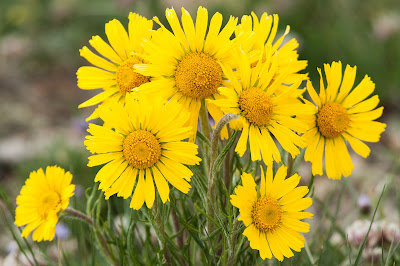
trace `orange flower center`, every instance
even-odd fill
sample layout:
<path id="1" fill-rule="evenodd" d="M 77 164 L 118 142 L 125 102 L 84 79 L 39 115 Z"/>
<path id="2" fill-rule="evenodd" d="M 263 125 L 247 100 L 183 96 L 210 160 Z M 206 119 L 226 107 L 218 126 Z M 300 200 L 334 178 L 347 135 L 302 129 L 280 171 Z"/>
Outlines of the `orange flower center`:
<path id="1" fill-rule="evenodd" d="M 239 99 L 239 106 L 245 117 L 249 122 L 257 125 L 258 126 L 262 126 L 267 125 L 270 121 L 272 117 L 273 113 L 273 102 L 270 96 L 260 88 L 252 87 L 242 92 L 242 93 Z"/>
<path id="2" fill-rule="evenodd" d="M 193 52 L 186 55 L 179 63 L 176 70 L 175 75 L 176 86 L 182 94 L 190 98 L 201 99 L 208 97 L 216 92 L 222 81 L 222 69 L 218 62 L 210 56 L 204 53 Z"/>
<path id="3" fill-rule="evenodd" d="M 335 102 L 331 102 L 326 104 L 321 108 L 317 114 L 317 125 L 321 134 L 327 138 L 335 138 L 339 136 L 346 131 L 350 123 L 350 119 L 348 114 L 345 108 L 340 104 Z"/>
<path id="4" fill-rule="evenodd" d="M 123 95 L 135 88 L 138 87 L 143 84 L 149 82 L 149 78 L 138 73 L 134 72 L 134 64 L 143 63 L 140 61 L 135 57 L 131 57 L 120 65 L 116 73 L 118 87 Z"/>
<path id="5" fill-rule="evenodd" d="M 139 169 L 143 169 L 148 168 L 154 165 L 159 159 L 161 155 L 161 146 L 159 142 L 155 136 L 151 133 L 145 130 L 136 130 L 128 135 L 124 140 L 123 149 L 123 153 L 125 158 L 131 166 Z"/>
<path id="6" fill-rule="evenodd" d="M 281 224 L 282 214 L 283 212 L 280 205 L 277 200 L 273 199 L 270 197 L 264 197 L 257 198 L 257 200 L 253 207 L 252 214 L 253 223 L 257 229 L 263 232 L 268 232 L 273 231 Z"/>

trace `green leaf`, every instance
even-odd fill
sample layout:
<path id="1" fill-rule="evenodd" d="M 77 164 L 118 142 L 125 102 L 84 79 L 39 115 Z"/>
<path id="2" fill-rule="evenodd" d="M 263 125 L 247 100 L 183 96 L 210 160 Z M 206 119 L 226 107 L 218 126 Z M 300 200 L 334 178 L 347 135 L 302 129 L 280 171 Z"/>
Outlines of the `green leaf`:
<path id="1" fill-rule="evenodd" d="M 395 253 L 397 249 L 398 249 L 400 245 L 400 241 L 398 242 L 394 248 L 393 247 L 394 237 L 396 236 L 393 236 L 393 237 L 390 248 L 389 249 L 387 258 L 385 264 L 385 266 L 389 266 L 392 260 L 392 257 L 397 253 Z"/>
<path id="2" fill-rule="evenodd" d="M 199 139 L 205 144 L 209 147 L 211 147 L 211 144 L 209 140 L 199 131 L 197 131 L 197 135 L 196 135 L 198 139 Z"/>
<path id="3" fill-rule="evenodd" d="M 225 157 L 234 143 L 236 139 L 238 132 L 239 131 L 234 131 L 234 132 L 231 137 L 226 144 L 221 152 L 217 157 L 213 165 L 212 174 L 212 179 L 215 180 L 216 180 L 216 175 L 220 168 L 222 164 Z"/>

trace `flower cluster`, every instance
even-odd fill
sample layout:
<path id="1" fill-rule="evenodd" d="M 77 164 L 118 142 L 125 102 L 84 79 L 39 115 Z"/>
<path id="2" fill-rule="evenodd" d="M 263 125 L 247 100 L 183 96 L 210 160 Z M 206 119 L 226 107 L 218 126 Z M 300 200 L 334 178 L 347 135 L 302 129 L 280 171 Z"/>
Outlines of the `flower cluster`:
<path id="1" fill-rule="evenodd" d="M 304 160 L 312 162 L 312 175 L 323 175 L 324 170 L 329 178 L 338 179 L 349 176 L 354 168 L 347 147 L 347 142 L 360 156 L 367 157 L 371 151 L 364 142 L 377 142 L 386 125 L 375 120 L 382 115 L 383 107 L 376 108 L 379 102 L 378 96 L 369 97 L 374 91 L 374 82 L 367 76 L 355 87 L 356 67 L 346 66 L 344 73 L 340 61 L 324 65 L 326 84 L 321 69 L 317 69 L 321 76 L 318 95 L 305 71 L 307 60 L 300 60 L 296 50 L 299 44 L 296 39 L 287 40 L 288 26 L 282 36 L 277 36 L 279 16 L 263 14 L 260 18 L 253 13 L 240 19 L 231 16 L 224 26 L 221 13 L 215 13 L 210 20 L 206 8 L 199 7 L 195 21 L 183 7 L 180 19 L 174 9 L 166 9 L 166 26 L 156 16 L 152 21 L 134 13 L 129 14 L 128 31 L 116 18 L 105 25 L 108 43 L 96 35 L 89 42 L 95 52 L 84 46 L 79 54 L 94 66 L 81 66 L 77 72 L 78 87 L 85 90 L 101 89 L 100 93 L 80 105 L 79 108 L 99 105 L 86 120 L 101 118 L 102 125 L 90 123 L 84 144 L 93 155 L 89 157 L 88 167 L 103 165 L 94 179 L 108 200 L 114 194 L 125 199 L 130 198 L 130 208 L 137 210 L 144 205 L 152 209 L 157 193 L 164 204 L 169 200 L 171 187 L 187 194 L 191 188 L 192 168 L 201 163 L 210 172 L 208 201 L 213 201 L 213 168 L 215 158 L 209 156 L 208 149 L 202 149 L 202 158 L 198 157 L 199 133 L 203 139 L 210 140 L 209 116 L 222 126 L 222 131 L 213 130 L 212 140 L 231 139 L 233 130 L 242 132 L 234 149 L 241 158 L 248 151 L 250 160 L 263 162 L 259 187 L 254 180 L 258 179 L 241 168 L 234 168 L 241 176 L 241 185 L 237 185 L 230 199 L 230 204 L 239 210 L 238 220 L 243 221 L 246 228 L 243 233 L 250 242 L 250 247 L 259 251 L 262 259 L 274 257 L 279 260 L 293 256 L 292 250 L 299 252 L 304 246 L 305 239 L 301 233 L 308 233 L 310 225 L 302 220 L 311 219 L 313 215 L 305 211 L 312 203 L 307 186 L 298 186 L 301 177 L 286 166 L 274 167 L 285 161 L 281 153 L 282 149 L 295 159 L 305 149 Z M 53 238 L 58 213 L 66 208 L 72 192 L 69 179 L 57 185 L 50 182 L 45 194 L 35 182 L 46 182 L 40 169 L 21 191 L 18 202 L 16 225 L 28 224 L 23 233 L 23 237 L 39 225 L 33 236 L 35 240 L 49 240 Z M 40 193 L 41 198 L 35 211 L 23 206 L 35 196 L 28 193 Z M 211 153 L 218 152 L 218 146 L 211 141 Z M 226 114 L 233 114 L 234 120 L 222 119 Z M 153 31 L 153 21 L 160 27 Z M 306 89 L 312 101 L 306 100 Z M 33 185 L 32 192 L 28 192 L 28 186 Z M 303 81 L 307 83 L 306 88 L 301 87 Z"/>

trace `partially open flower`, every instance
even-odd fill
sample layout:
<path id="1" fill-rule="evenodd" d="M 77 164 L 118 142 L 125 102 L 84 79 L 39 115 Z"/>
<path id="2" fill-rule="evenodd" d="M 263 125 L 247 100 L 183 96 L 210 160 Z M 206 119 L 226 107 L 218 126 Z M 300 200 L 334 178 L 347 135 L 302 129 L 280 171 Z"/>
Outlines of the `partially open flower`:
<path id="1" fill-rule="evenodd" d="M 34 241 L 39 241 L 45 240 L 52 241 L 55 235 L 55 228 L 58 221 L 58 214 L 68 207 L 70 198 L 74 195 L 74 191 L 75 185 L 71 184 L 72 174 L 57 166 L 48 166 L 45 174 L 41 167 L 38 171 L 31 172 L 29 177 L 22 188 L 20 194 L 16 200 L 17 204 L 15 222 L 16 226 L 21 226 L 26 225 L 21 235 L 26 238 L 34 230 L 32 237 Z"/>

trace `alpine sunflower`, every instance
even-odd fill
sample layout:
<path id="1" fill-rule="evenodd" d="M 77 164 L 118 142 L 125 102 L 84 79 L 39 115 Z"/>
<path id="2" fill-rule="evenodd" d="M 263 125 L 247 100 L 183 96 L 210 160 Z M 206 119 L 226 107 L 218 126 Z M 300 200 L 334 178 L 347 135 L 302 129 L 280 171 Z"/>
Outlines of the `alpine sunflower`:
<path id="1" fill-rule="evenodd" d="M 307 146 L 304 159 L 312 163 L 312 173 L 315 175 L 323 175 L 323 157 L 325 149 L 325 163 L 326 173 L 329 178 L 336 179 L 340 179 L 342 175 L 348 177 L 354 168 L 346 144 L 346 140 L 355 152 L 365 158 L 369 155 L 370 151 L 369 147 L 361 141 L 372 142 L 378 142 L 381 134 L 385 129 L 386 125 L 384 123 L 373 121 L 381 116 L 383 111 L 383 107 L 376 108 L 379 102 L 379 97 L 376 95 L 365 99 L 372 94 L 375 88 L 375 84 L 371 81 L 370 77 L 366 75 L 360 83 L 353 89 L 356 73 L 356 66 L 352 67 L 347 65 L 342 79 L 342 64 L 340 61 L 330 64 L 324 64 L 324 69 L 328 86 L 325 87 L 321 69 L 318 68 L 320 76 L 320 92 L 318 96 L 311 82 L 307 82 L 307 89 L 312 100 L 316 104 L 314 114 L 306 120 L 309 126 L 309 130 L 301 137 L 307 142 Z"/>
<path id="2" fill-rule="evenodd" d="M 284 44 L 284 39 L 289 32 L 290 28 L 288 25 L 286 30 L 282 36 L 276 41 L 275 38 L 277 34 L 279 18 L 277 14 L 271 15 L 267 15 L 267 13 L 263 13 L 259 20 L 253 11 L 250 16 L 246 15 L 241 17 L 241 23 L 235 28 L 235 37 L 248 36 L 241 40 L 240 48 L 247 54 L 252 68 L 256 66 L 258 61 L 267 62 L 268 56 L 273 55 L 276 59 L 277 65 L 273 76 L 270 82 L 271 84 L 279 75 L 283 74 L 285 79 L 281 79 L 281 83 L 288 85 L 295 83 L 300 79 L 304 80 L 308 79 L 308 74 L 297 73 L 306 68 L 307 64 L 307 60 L 298 60 L 298 54 L 296 50 L 300 44 L 293 38 Z M 217 121 L 222 118 L 223 113 L 218 107 L 213 114 L 213 118 Z M 228 138 L 228 132 L 225 127 L 221 133 L 221 139 Z M 288 88 L 285 86 L 281 86 L 276 89 L 276 94 L 283 92 Z M 236 67 L 235 61 L 233 60 L 230 62 Z M 235 122 L 229 124 L 235 128 Z"/>
<path id="3" fill-rule="evenodd" d="M 300 77 L 303 79 L 308 79 L 307 75 L 298 73 L 307 67 L 307 60 L 298 60 L 299 55 L 296 50 L 300 44 L 298 42 L 294 37 L 288 41 L 284 42 L 284 38 L 289 34 L 290 27 L 288 25 L 283 35 L 277 40 L 275 40 L 278 29 L 279 18 L 278 14 L 270 15 L 263 13 L 259 20 L 254 12 L 252 12 L 250 17 L 249 15 L 242 16 L 241 22 L 237 27 L 235 31 L 235 35 L 238 36 L 251 33 L 250 37 L 243 40 L 240 48 L 247 53 L 254 55 L 251 56 L 252 66 L 256 65 L 258 58 L 256 51 L 262 51 L 267 43 L 271 45 L 271 49 L 278 58 L 278 66 L 276 76 L 280 73 L 286 73 L 286 77 L 283 82 L 286 84 L 292 84 Z M 266 62 L 266 54 L 261 59 Z"/>
<path id="4" fill-rule="evenodd" d="M 189 182 L 193 173 L 183 164 L 190 165 L 198 164 L 201 159 L 197 157 L 197 144 L 183 141 L 191 136 L 191 127 L 184 126 L 189 117 L 188 113 L 182 112 L 181 107 L 178 103 L 170 101 L 164 105 L 156 99 L 149 100 L 143 97 L 138 100 L 134 99 L 132 93 L 126 93 L 125 104 L 121 102 L 115 102 L 99 108 L 99 115 L 106 126 L 90 124 L 88 132 L 92 134 L 87 136 L 84 143 L 89 151 L 97 154 L 89 157 L 89 167 L 105 164 L 96 175 L 95 182 L 100 181 L 99 189 L 104 190 L 106 199 L 115 194 L 126 199 L 131 196 L 133 189 L 134 191 L 130 205 L 134 209 L 140 209 L 145 201 L 148 208 L 152 208 L 155 198 L 155 192 L 154 181 L 163 204 L 169 199 L 169 187 L 168 182 L 183 193 L 187 193 L 191 187 Z"/>
<path id="5" fill-rule="evenodd" d="M 257 65 L 252 68 L 249 58 L 243 51 L 239 51 L 235 57 L 238 67 L 235 72 L 228 68 L 223 67 L 223 71 L 230 81 L 226 83 L 226 87 L 219 88 L 219 92 L 223 98 L 214 101 L 208 100 L 221 108 L 223 112 L 237 114 L 241 116 L 236 123 L 229 123 L 234 128 L 238 128 L 242 127 L 242 133 L 235 150 L 242 157 L 247 148 L 247 141 L 249 138 L 250 146 L 250 152 L 252 161 L 261 160 L 261 156 L 266 165 L 271 165 L 273 161 L 281 162 L 281 155 L 271 135 L 272 134 L 286 151 L 287 151 L 294 157 L 300 153 L 298 147 L 305 147 L 305 142 L 294 131 L 301 134 L 307 130 L 307 124 L 296 118 L 296 115 L 309 114 L 313 113 L 313 108 L 301 102 L 298 98 L 304 92 L 298 88 L 303 79 L 300 75 L 295 83 L 289 86 L 282 83 L 288 73 L 277 73 L 278 65 L 278 57 L 269 49 L 265 49 L 267 61 L 258 60 Z M 275 76 L 275 80 L 271 80 Z"/>
<path id="6" fill-rule="evenodd" d="M 15 224 L 18 226 L 26 225 L 21 236 L 27 238 L 32 231 L 35 230 L 32 236 L 33 240 L 39 242 L 43 240 L 50 241 L 54 239 L 55 233 L 55 228 L 58 221 L 58 214 L 67 208 L 70 199 L 74 194 L 75 185 L 71 184 L 72 174 L 57 166 L 48 166 L 45 174 L 42 168 L 36 171 L 31 172 L 29 177 L 22 188 L 19 195 L 16 200 L 17 206 L 16 211 Z"/>
<path id="7" fill-rule="evenodd" d="M 151 38 L 153 22 L 135 13 L 130 13 L 129 17 L 128 34 L 121 23 L 116 18 L 105 25 L 105 31 L 109 42 L 111 46 L 104 41 L 100 36 L 93 36 L 89 43 L 101 56 L 95 54 L 89 48 L 85 46 L 80 50 L 80 55 L 95 66 L 82 66 L 77 70 L 78 87 L 85 90 L 103 89 L 103 91 L 87 101 L 79 105 L 79 108 L 91 106 L 103 102 L 108 103 L 109 99 L 119 100 L 123 99 L 125 94 L 135 88 L 140 86 L 145 83 L 149 82 L 149 78 L 135 72 L 133 65 L 144 62 L 136 54 L 138 53 L 143 54 L 142 42 Z M 98 108 L 87 120 L 93 119 L 98 117 Z"/>
<path id="8" fill-rule="evenodd" d="M 238 40 L 230 40 L 237 23 L 237 18 L 231 17 L 224 28 L 220 31 L 222 23 L 222 16 L 219 12 L 213 15 L 207 33 L 208 19 L 208 11 L 204 8 L 199 6 L 195 25 L 188 11 L 182 8 L 182 28 L 174 9 L 166 9 L 166 17 L 172 29 L 171 33 L 155 16 L 154 20 L 162 27 L 153 34 L 151 41 L 147 42 L 144 47 L 147 54 L 142 57 L 150 63 L 146 64 L 139 64 L 135 65 L 137 72 L 146 76 L 153 76 L 154 80 L 135 89 L 147 93 L 154 93 L 168 99 L 175 100 L 182 104 L 183 108 L 189 111 L 190 117 L 188 124 L 192 126 L 194 135 L 197 129 L 199 111 L 203 100 L 218 97 L 217 88 L 222 86 L 226 78 L 220 65 L 228 64 L 233 49 L 238 46 Z M 217 110 L 215 106 L 206 106 L 212 117 Z"/>
<path id="9" fill-rule="evenodd" d="M 304 246 L 305 238 L 299 233 L 305 233 L 309 231 L 309 224 L 300 220 L 308 218 L 311 219 L 314 215 L 308 212 L 304 212 L 312 203 L 312 199 L 308 197 L 303 198 L 308 192 L 308 188 L 304 186 L 297 187 L 301 177 L 295 174 L 285 180 L 287 173 L 287 166 L 280 166 L 273 179 L 272 167 L 267 167 L 266 177 L 261 167 L 261 182 L 260 187 L 257 186 L 252 175 L 244 172 L 241 177 L 242 185 L 237 186 L 230 200 L 233 206 L 238 207 L 240 214 L 238 220 L 242 221 L 246 227 L 243 233 L 249 240 L 251 248 L 259 250 L 262 259 L 276 257 L 280 262 L 286 257 L 288 258 L 293 256 L 292 250 L 299 252 Z"/>

